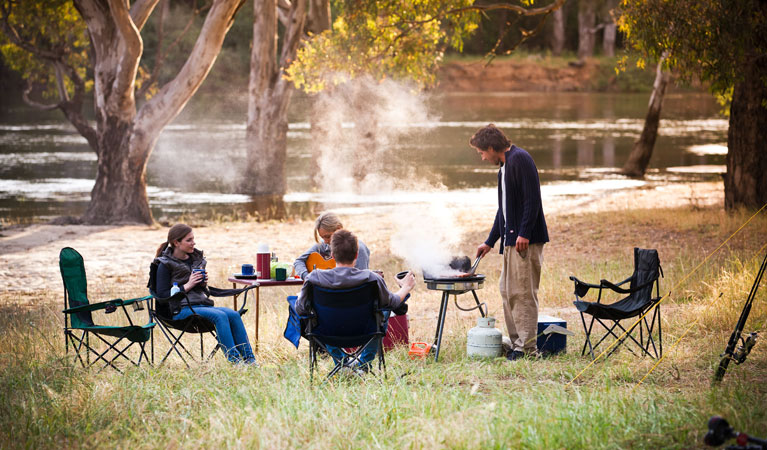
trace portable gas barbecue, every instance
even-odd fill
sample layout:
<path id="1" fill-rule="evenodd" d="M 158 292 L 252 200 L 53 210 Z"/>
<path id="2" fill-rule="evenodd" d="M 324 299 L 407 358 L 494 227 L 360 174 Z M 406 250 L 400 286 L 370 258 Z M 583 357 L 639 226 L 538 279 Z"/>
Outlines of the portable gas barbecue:
<path id="1" fill-rule="evenodd" d="M 423 271 L 424 279 L 427 289 L 431 290 L 442 291 L 442 296 L 434 342 L 435 356 L 435 362 L 438 361 L 444 326 L 450 295 L 455 295 L 455 304 L 458 309 L 464 311 L 471 311 L 475 309 L 479 309 L 481 316 L 486 318 L 486 305 L 480 302 L 475 291 L 484 287 L 485 275 L 473 273 L 479 261 L 478 257 L 474 264 L 468 270 L 468 266 L 460 268 L 467 272 L 461 275 L 451 276 L 440 276 Z M 475 301 L 476 306 L 469 308 L 462 308 L 458 303 L 457 299 L 458 295 L 463 294 L 471 291 Z M 399 277 L 403 276 L 407 272 L 403 272 L 397 275 Z"/>

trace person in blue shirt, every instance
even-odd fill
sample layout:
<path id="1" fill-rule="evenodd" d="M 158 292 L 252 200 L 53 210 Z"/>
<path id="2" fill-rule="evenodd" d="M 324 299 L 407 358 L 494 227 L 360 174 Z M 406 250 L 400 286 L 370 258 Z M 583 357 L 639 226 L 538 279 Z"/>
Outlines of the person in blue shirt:
<path id="1" fill-rule="evenodd" d="M 533 159 L 528 152 L 512 144 L 502 131 L 491 123 L 476 132 L 470 139 L 470 145 L 480 156 L 482 160 L 499 166 L 498 179 L 498 207 L 494 222 L 487 239 L 477 249 L 477 256 L 485 256 L 500 238 L 500 253 L 504 256 L 500 282 L 500 286 L 506 326 L 513 347 L 506 357 L 513 361 L 525 356 L 537 354 L 538 291 L 543 257 L 543 246 L 549 239 L 542 204 L 538 171 Z"/>

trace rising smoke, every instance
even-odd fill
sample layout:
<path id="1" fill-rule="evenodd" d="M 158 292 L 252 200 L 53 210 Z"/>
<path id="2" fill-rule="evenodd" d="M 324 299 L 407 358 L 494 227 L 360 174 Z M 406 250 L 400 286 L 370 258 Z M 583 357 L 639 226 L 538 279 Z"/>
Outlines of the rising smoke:
<path id="1" fill-rule="evenodd" d="M 419 93 L 415 86 L 390 80 L 376 81 L 368 77 L 361 77 L 332 88 L 320 94 L 314 105 L 312 119 L 312 148 L 315 164 L 315 181 L 322 191 L 360 194 L 365 195 L 400 189 L 424 188 L 424 180 L 413 177 L 417 171 L 412 162 L 405 160 L 393 151 L 402 139 L 419 139 L 411 124 L 435 121 L 429 112 L 425 97 Z"/>
<path id="2" fill-rule="evenodd" d="M 313 111 L 312 126 L 314 159 L 316 163 L 316 184 L 322 192 L 340 194 L 391 196 L 394 192 L 448 191 L 441 183 L 430 181 L 418 167 L 417 155 L 401 155 L 395 151 L 400 141 L 421 139 L 413 124 L 436 121 L 429 110 L 426 98 L 414 86 L 390 80 L 380 82 L 367 78 L 357 78 L 320 94 Z M 462 235 L 456 224 L 453 210 L 443 203 L 433 201 L 429 203 L 401 203 L 390 213 L 397 228 L 391 239 L 391 251 L 405 260 L 410 268 L 417 271 L 423 269 L 433 273 L 445 273 L 450 270 L 448 266 Z"/>

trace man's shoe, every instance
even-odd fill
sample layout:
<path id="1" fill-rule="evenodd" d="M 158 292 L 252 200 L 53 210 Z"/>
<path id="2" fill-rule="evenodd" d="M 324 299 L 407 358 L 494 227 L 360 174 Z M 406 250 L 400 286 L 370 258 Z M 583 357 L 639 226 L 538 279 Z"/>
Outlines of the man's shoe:
<path id="1" fill-rule="evenodd" d="M 521 359 L 525 357 L 525 353 L 524 352 L 515 350 L 507 354 L 506 358 L 510 361 L 515 361 Z"/>

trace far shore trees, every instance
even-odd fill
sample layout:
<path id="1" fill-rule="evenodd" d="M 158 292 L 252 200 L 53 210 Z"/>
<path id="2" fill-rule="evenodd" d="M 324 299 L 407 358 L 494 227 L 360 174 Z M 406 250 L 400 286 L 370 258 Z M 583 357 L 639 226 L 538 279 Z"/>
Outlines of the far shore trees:
<path id="1" fill-rule="evenodd" d="M 221 49 L 225 35 L 231 26 L 235 14 L 246 0 L 212 0 L 197 39 L 185 62 L 176 75 L 138 108 L 136 100 L 137 81 L 143 50 L 141 31 L 160 0 L 136 0 L 131 4 L 126 0 L 74 0 L 74 6 L 87 27 L 90 46 L 87 57 L 79 34 L 73 12 L 69 3 L 61 0 L 32 0 L 16 1 L 4 0 L 0 5 L 0 23 L 7 40 L 19 50 L 14 53 L 16 59 L 48 64 L 55 69 L 48 80 L 42 74 L 37 81 L 49 81 L 58 88 L 58 102 L 49 105 L 60 109 L 86 139 L 98 158 L 96 178 L 90 201 L 82 221 L 93 224 L 134 223 L 153 223 L 147 197 L 145 177 L 147 162 L 161 132 L 181 111 L 205 79 Z M 88 81 L 84 64 L 89 60 L 93 78 L 93 108 L 95 115 L 95 127 L 83 118 L 82 109 Z M 72 28 L 42 26 L 46 20 L 55 25 L 61 21 L 61 10 L 72 20 Z M 80 58 L 71 57 L 72 52 L 79 52 Z M 30 71 L 35 69 L 30 62 L 26 64 Z M 30 22 L 39 27 L 29 27 Z"/>
<path id="2" fill-rule="evenodd" d="M 726 98 L 731 97 L 726 166 L 724 181 L 726 210 L 738 207 L 759 208 L 767 203 L 767 76 L 767 2 L 760 0 L 746 0 L 735 2 L 723 0 L 623 0 L 621 7 L 623 12 L 621 29 L 633 44 L 650 59 L 659 60 L 667 53 L 668 65 L 687 80 L 694 76 L 710 83 L 714 93 Z"/>

